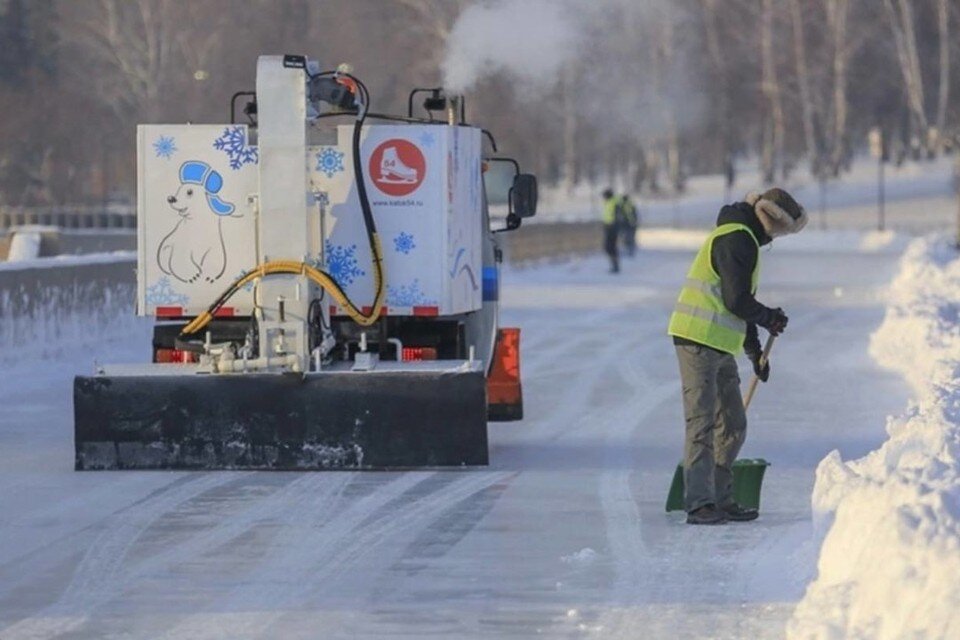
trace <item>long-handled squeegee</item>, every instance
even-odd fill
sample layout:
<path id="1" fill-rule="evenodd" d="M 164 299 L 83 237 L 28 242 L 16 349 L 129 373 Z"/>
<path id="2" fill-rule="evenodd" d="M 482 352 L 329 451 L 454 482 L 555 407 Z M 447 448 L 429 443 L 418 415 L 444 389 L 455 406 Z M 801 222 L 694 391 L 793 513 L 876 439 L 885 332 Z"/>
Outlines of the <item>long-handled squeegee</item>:
<path id="1" fill-rule="evenodd" d="M 744 401 L 744 410 L 748 409 L 757 389 L 759 381 L 759 377 L 755 374 L 752 378 L 747 391 Z M 770 334 L 766 342 L 764 348 L 760 357 L 759 364 L 761 368 L 768 362 L 770 353 L 772 349 L 775 340 L 775 336 Z"/>

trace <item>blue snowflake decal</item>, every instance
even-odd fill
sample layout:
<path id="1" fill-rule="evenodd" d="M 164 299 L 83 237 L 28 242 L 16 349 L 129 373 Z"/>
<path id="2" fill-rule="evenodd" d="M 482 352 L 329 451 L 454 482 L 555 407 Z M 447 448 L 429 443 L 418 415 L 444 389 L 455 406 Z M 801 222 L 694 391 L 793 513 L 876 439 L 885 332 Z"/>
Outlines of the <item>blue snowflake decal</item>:
<path id="1" fill-rule="evenodd" d="M 393 240 L 395 249 L 398 253 L 409 254 L 412 250 L 416 248 L 415 240 L 413 235 L 405 232 L 400 232 Z"/>
<path id="2" fill-rule="evenodd" d="M 161 135 L 152 145 L 155 151 L 157 158 L 164 158 L 169 160 L 178 150 L 175 140 L 172 136 L 165 136 Z"/>
<path id="3" fill-rule="evenodd" d="M 189 301 L 189 297 L 183 294 L 177 293 L 173 288 L 168 277 L 164 276 L 153 285 L 146 288 L 146 294 L 145 299 L 147 304 L 152 306 L 173 305 L 186 305 Z"/>
<path id="4" fill-rule="evenodd" d="M 435 136 L 432 132 L 423 131 L 417 139 L 424 148 L 432 148 L 436 140 Z"/>
<path id="5" fill-rule="evenodd" d="M 436 306 L 436 301 L 427 298 L 418 279 L 414 279 L 409 285 L 401 285 L 397 287 L 387 285 L 387 304 L 392 307 L 432 306 Z"/>
<path id="6" fill-rule="evenodd" d="M 364 276 L 366 272 L 359 267 L 356 255 L 357 247 L 356 243 L 350 246 L 340 245 L 335 245 L 326 240 L 325 246 L 326 252 L 326 271 L 340 286 L 347 286 L 353 283 L 356 278 Z"/>
<path id="7" fill-rule="evenodd" d="M 225 127 L 223 134 L 213 142 L 213 147 L 226 153 L 230 161 L 230 168 L 237 170 L 247 163 L 257 164 L 259 158 L 258 153 L 258 147 L 247 145 L 245 132 L 242 126 Z"/>
<path id="8" fill-rule="evenodd" d="M 336 174 L 344 171 L 345 169 L 343 162 L 344 157 L 344 153 L 332 147 L 326 147 L 316 154 L 317 163 L 316 170 L 325 174 L 327 178 L 331 178 Z"/>

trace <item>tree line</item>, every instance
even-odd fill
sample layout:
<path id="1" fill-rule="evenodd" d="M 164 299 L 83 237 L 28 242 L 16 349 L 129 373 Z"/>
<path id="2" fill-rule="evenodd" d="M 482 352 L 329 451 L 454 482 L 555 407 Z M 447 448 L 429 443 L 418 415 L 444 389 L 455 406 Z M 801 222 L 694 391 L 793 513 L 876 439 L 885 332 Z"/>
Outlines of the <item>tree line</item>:
<path id="1" fill-rule="evenodd" d="M 765 182 L 777 182 L 802 165 L 823 181 L 841 176 L 873 131 L 882 134 L 883 153 L 892 161 L 922 160 L 952 151 L 958 134 L 959 40 L 960 0 L 559 0 L 575 15 L 585 44 L 557 75 L 530 92 L 507 74 L 491 73 L 467 94 L 468 118 L 494 132 L 502 148 L 537 173 L 544 184 L 571 189 L 582 183 L 617 183 L 639 193 L 682 192 L 688 176 L 700 173 L 726 173 L 731 179 L 744 159 L 757 158 Z M 408 89 L 438 85 L 448 37 L 459 14 L 472 0 L 0 0 L 0 204 L 17 205 L 130 201 L 135 192 L 135 125 L 141 122 L 226 122 L 232 93 L 253 88 L 256 57 L 262 53 L 305 53 L 331 66 L 348 61 L 369 86 L 378 111 L 405 111 Z"/>

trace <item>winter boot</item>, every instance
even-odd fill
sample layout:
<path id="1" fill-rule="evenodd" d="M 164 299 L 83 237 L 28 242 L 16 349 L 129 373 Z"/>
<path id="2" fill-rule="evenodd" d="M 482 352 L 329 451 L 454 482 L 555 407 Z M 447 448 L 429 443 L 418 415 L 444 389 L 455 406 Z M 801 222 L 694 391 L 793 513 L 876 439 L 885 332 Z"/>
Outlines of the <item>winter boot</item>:
<path id="1" fill-rule="evenodd" d="M 688 513 L 686 522 L 687 524 L 704 525 L 715 525 L 727 522 L 727 515 L 724 511 L 717 509 L 712 503 L 698 508 Z"/>
<path id="2" fill-rule="evenodd" d="M 731 504 L 724 506 L 721 510 L 726 516 L 729 521 L 750 521 L 755 520 L 758 516 L 758 510 L 753 508 L 746 508 L 732 502 Z"/>

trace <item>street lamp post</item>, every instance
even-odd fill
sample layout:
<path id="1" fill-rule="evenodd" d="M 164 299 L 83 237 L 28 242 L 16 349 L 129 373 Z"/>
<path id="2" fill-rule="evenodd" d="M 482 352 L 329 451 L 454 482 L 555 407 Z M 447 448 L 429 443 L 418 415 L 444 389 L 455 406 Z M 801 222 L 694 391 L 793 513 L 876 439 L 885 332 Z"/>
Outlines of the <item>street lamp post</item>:
<path id="1" fill-rule="evenodd" d="M 885 228 L 885 165 L 884 142 L 883 133 L 881 128 L 878 126 L 872 128 L 868 135 L 868 139 L 871 155 L 877 159 L 878 165 L 877 199 L 878 213 L 878 231 L 883 231 Z"/>

